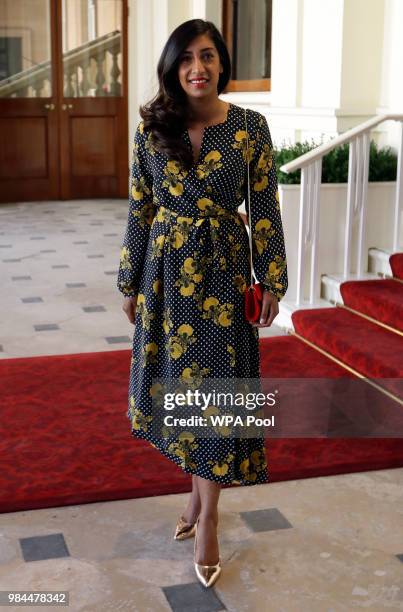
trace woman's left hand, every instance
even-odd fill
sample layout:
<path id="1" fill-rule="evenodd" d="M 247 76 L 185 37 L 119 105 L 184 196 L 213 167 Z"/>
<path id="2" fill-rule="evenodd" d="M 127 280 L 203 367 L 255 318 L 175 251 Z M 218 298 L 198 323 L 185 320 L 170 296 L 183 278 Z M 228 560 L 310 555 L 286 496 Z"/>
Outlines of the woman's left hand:
<path id="1" fill-rule="evenodd" d="M 267 327 L 271 325 L 274 319 L 277 315 L 279 313 L 279 309 L 277 297 L 269 291 L 264 290 L 263 294 L 263 298 L 261 314 L 260 320 L 256 322 L 251 324 L 256 327 Z"/>

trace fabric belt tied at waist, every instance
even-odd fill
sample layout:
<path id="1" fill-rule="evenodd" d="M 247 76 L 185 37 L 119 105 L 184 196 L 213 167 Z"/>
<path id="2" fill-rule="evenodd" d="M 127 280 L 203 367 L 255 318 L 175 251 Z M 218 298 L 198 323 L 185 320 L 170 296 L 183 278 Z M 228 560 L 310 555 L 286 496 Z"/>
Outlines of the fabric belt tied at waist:
<path id="1" fill-rule="evenodd" d="M 192 226 L 193 230 L 189 238 L 197 244 L 206 243 L 206 239 L 210 240 L 212 247 L 212 268 L 221 269 L 221 257 L 227 258 L 230 247 L 228 241 L 225 237 L 220 236 L 219 230 L 220 226 L 220 221 L 225 221 L 230 220 L 238 225 L 243 224 L 242 216 L 236 211 L 231 211 L 219 206 L 209 207 L 204 211 L 195 211 L 196 214 L 188 214 L 185 212 L 173 210 L 161 204 L 157 210 L 156 217 L 159 211 L 167 213 L 167 220 L 171 219 L 175 221 L 177 217 L 188 218 L 196 220 Z"/>

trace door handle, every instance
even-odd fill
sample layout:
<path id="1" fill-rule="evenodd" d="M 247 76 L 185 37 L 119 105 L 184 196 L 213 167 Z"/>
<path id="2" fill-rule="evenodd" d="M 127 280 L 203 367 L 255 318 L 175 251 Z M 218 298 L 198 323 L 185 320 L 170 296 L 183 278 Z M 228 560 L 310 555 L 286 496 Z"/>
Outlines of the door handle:
<path id="1" fill-rule="evenodd" d="M 54 110 L 55 106 L 53 103 L 49 103 L 51 104 L 45 104 L 44 107 L 45 109 Z"/>
<path id="2" fill-rule="evenodd" d="M 73 109 L 73 104 L 62 104 L 62 109 L 64 110 L 69 109 Z"/>

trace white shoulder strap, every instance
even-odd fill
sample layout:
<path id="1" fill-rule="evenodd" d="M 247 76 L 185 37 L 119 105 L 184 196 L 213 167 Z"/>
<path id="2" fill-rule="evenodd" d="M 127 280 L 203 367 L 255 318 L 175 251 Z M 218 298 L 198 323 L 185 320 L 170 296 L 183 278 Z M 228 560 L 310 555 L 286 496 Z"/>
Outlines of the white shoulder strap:
<path id="1" fill-rule="evenodd" d="M 245 115 L 245 120 L 246 140 L 247 144 L 246 155 L 247 166 L 248 186 L 247 190 L 248 198 L 248 208 L 249 230 L 249 237 L 250 259 L 250 285 L 253 285 L 252 257 L 252 229 L 251 216 L 250 193 L 250 187 L 249 164 L 249 137 L 247 123 L 247 114 L 246 109 L 244 109 Z"/>

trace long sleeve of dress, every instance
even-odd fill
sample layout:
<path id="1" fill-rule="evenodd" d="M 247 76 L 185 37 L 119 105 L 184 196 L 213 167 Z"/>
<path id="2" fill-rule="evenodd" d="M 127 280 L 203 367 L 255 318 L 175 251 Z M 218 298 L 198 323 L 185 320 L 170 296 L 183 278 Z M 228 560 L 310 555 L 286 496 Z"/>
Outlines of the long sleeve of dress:
<path id="1" fill-rule="evenodd" d="M 286 255 L 284 240 L 283 228 L 280 211 L 278 186 L 275 161 L 273 153 L 273 146 L 267 120 L 263 114 L 255 112 L 258 117 L 256 130 L 249 129 L 250 193 L 252 244 L 252 253 L 253 269 L 257 280 L 261 283 L 280 300 L 284 297 L 288 286 Z M 246 182 L 245 201 L 246 210 L 249 214 L 247 186 Z"/>
<path id="2" fill-rule="evenodd" d="M 127 297 L 135 296 L 138 292 L 140 278 L 143 266 L 149 236 L 150 228 L 156 210 L 153 201 L 153 185 L 152 174 L 147 164 L 146 136 L 142 120 L 137 127 L 134 139 L 129 190 L 129 205 L 127 226 L 120 252 L 120 259 L 117 282 L 118 289 Z"/>

